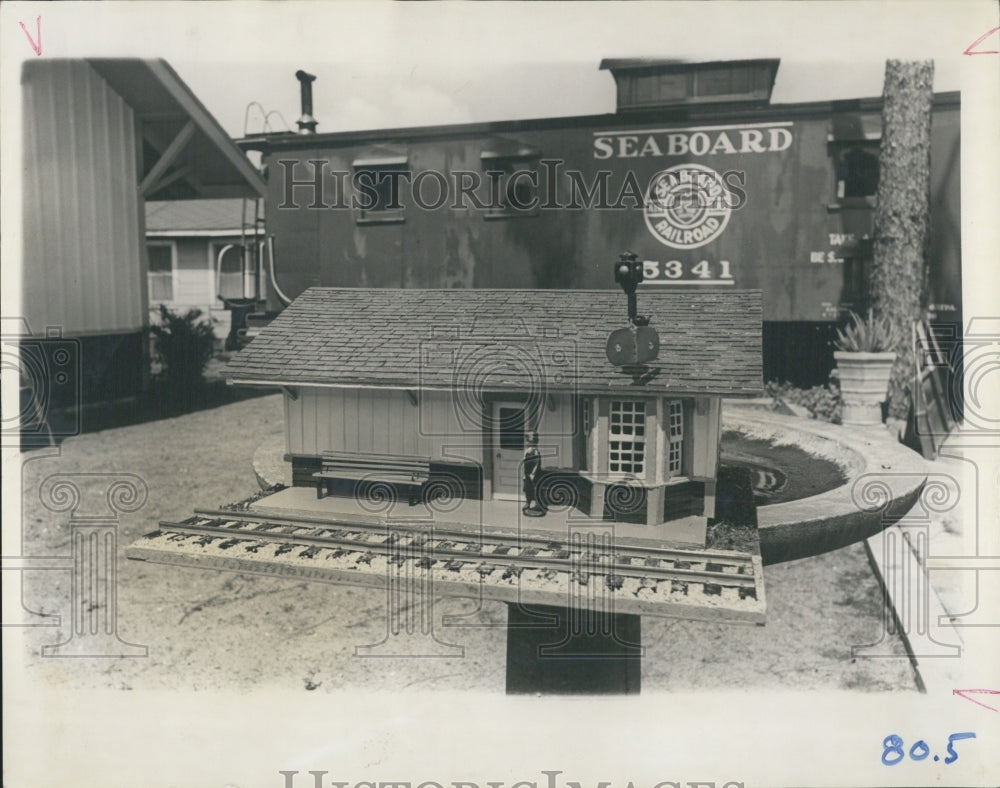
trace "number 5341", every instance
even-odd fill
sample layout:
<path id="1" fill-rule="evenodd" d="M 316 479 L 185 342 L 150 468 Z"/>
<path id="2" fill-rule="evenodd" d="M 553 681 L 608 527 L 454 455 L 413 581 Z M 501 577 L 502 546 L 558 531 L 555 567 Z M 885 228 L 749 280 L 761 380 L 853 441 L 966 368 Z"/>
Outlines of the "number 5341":
<path id="1" fill-rule="evenodd" d="M 685 273 L 691 278 L 713 280 L 729 280 L 733 279 L 730 269 L 728 260 L 720 260 L 715 267 L 707 260 L 703 260 L 693 265 L 686 271 L 683 263 L 678 260 L 670 260 L 662 263 L 654 260 L 643 260 L 643 267 L 644 279 L 649 280 L 676 279 L 685 278 Z"/>

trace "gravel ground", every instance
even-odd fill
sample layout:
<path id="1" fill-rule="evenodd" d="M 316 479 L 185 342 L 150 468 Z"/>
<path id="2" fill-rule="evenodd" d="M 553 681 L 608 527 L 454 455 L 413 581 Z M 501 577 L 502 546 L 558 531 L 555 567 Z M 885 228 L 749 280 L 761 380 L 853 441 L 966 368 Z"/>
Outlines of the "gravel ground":
<path id="1" fill-rule="evenodd" d="M 385 592 L 131 561 L 120 558 L 118 633 L 124 640 L 149 646 L 148 658 L 55 660 L 39 657 L 41 646 L 65 641 L 69 620 L 69 572 L 26 572 L 23 597 L 34 611 L 62 614 L 63 627 L 28 630 L 23 653 L 29 673 L 40 681 L 77 687 L 133 689 L 251 689 L 268 686 L 284 690 L 393 689 L 411 688 L 504 691 L 506 607 L 489 602 L 480 610 L 472 600 L 448 598 L 435 605 L 435 634 L 439 640 L 463 647 L 461 656 L 431 659 L 407 657 L 371 659 L 355 656 L 355 647 L 379 643 L 387 636 Z M 877 642 L 883 629 L 883 596 L 860 543 L 820 556 L 765 568 L 768 619 L 766 627 L 732 626 L 643 617 L 643 691 L 691 689 L 840 689 L 916 692 L 913 670 L 897 637 L 890 642 L 897 659 L 851 660 L 851 646 Z M 55 472 L 109 473 L 127 471 L 142 476 L 149 484 L 149 500 L 141 512 L 121 517 L 118 552 L 163 519 L 182 519 L 196 506 L 214 506 L 246 497 L 258 490 L 250 462 L 257 444 L 282 433 L 281 397 L 269 396 L 169 419 L 84 435 L 64 442 L 59 456 L 27 455 L 23 484 L 24 553 L 29 554 L 69 554 L 68 516 L 49 513 L 38 501 L 40 481 Z M 460 626 L 443 626 L 441 616 L 458 614 Z M 394 654 L 415 645 L 406 639 Z"/>

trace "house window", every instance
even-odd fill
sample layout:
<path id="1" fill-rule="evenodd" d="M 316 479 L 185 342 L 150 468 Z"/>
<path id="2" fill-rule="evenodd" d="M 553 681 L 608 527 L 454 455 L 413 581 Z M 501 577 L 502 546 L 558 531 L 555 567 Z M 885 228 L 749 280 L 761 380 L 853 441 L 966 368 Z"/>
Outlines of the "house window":
<path id="1" fill-rule="evenodd" d="M 645 403 L 641 401 L 623 400 L 612 400 L 610 404 L 609 419 L 609 472 L 631 473 L 639 475 L 643 473 L 645 455 Z"/>
<path id="2" fill-rule="evenodd" d="M 668 408 L 668 439 L 667 470 L 670 477 L 681 473 L 683 457 L 683 407 L 681 402 L 671 401 Z"/>
<path id="3" fill-rule="evenodd" d="M 173 280 L 174 254 L 173 244 L 147 244 L 148 270 L 147 274 L 149 298 L 151 304 L 172 301 L 174 296 Z"/>
<path id="4" fill-rule="evenodd" d="M 408 171 L 407 159 L 403 158 L 389 159 L 355 160 L 354 165 L 354 176 L 352 184 L 355 192 L 353 206 L 359 211 L 357 220 L 359 224 L 370 223 L 398 223 L 404 220 L 401 192 L 403 177 Z"/>

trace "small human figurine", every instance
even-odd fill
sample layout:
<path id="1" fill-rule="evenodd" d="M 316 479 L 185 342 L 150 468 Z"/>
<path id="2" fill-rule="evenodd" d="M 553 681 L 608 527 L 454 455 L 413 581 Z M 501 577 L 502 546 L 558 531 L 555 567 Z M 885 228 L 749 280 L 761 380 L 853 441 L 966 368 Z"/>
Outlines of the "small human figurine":
<path id="1" fill-rule="evenodd" d="M 538 433 L 533 431 L 527 434 L 525 439 L 526 445 L 523 464 L 523 489 L 525 497 L 525 505 L 521 510 L 526 516 L 535 517 L 544 516 L 545 510 L 538 500 L 537 495 L 537 483 L 541 470 L 541 457 L 538 447 Z"/>

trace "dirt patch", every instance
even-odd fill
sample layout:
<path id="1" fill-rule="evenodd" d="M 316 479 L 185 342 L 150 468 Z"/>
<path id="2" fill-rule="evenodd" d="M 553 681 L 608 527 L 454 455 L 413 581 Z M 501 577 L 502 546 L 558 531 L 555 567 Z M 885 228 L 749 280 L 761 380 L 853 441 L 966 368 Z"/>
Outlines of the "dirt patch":
<path id="1" fill-rule="evenodd" d="M 290 692 L 332 693 L 344 688 L 375 690 L 429 689 L 505 692 L 506 606 L 453 597 L 439 599 L 433 607 L 433 641 L 399 643 L 389 637 L 385 590 L 344 586 L 119 559 L 118 632 L 122 639 L 149 647 L 147 659 L 42 659 L 41 646 L 67 640 L 70 626 L 70 574 L 62 571 L 25 572 L 23 599 L 32 610 L 62 616 L 62 626 L 25 630 L 23 658 L 32 680 L 59 687 L 152 690 L 230 689 L 251 692 L 267 686 Z M 732 626 L 643 617 L 643 692 L 679 689 L 816 689 L 915 690 L 912 670 L 898 637 L 886 636 L 898 658 L 851 661 L 851 645 L 877 642 L 883 627 L 881 592 L 859 544 L 835 552 L 764 569 L 768 607 L 766 627 Z M 251 462 L 256 445 L 282 434 L 281 397 L 269 396 L 168 419 L 66 439 L 58 454 L 42 451 L 27 454 L 22 490 L 25 555 L 68 555 L 69 547 L 68 515 L 46 511 L 38 497 L 39 483 L 53 473 L 137 473 L 149 484 L 149 500 L 140 512 L 122 516 L 118 530 L 119 552 L 140 536 L 156 529 L 158 521 L 187 518 L 195 507 L 214 507 L 259 493 Z M 401 652 L 444 648 L 443 643 L 464 647 L 464 654 L 422 660 Z M 375 659 L 359 656 L 358 647 L 372 646 Z"/>
<path id="2" fill-rule="evenodd" d="M 643 642 L 647 647 L 642 688 L 667 690 L 748 688 L 753 690 L 836 689 L 871 692 L 916 691 L 912 667 L 899 636 L 885 634 L 885 645 L 893 656 L 867 659 L 852 656 L 852 647 L 877 643 L 884 634 L 882 590 L 869 568 L 863 544 L 855 544 L 830 553 L 764 568 L 768 621 L 763 627 L 745 627 L 643 617 Z"/>
<path id="3" fill-rule="evenodd" d="M 836 488 L 846 483 L 847 477 L 840 465 L 832 460 L 812 454 L 796 445 L 788 444 L 779 444 L 771 440 L 750 437 L 738 431 L 728 430 L 723 433 L 721 440 L 721 462 L 723 466 L 742 467 L 750 469 L 753 479 L 755 498 L 758 505 L 766 505 L 807 498 Z M 782 483 L 776 486 L 767 483 L 778 480 Z"/>
<path id="4" fill-rule="evenodd" d="M 759 553 L 760 547 L 757 529 L 749 525 L 738 525 L 723 521 L 710 523 L 707 528 L 706 547 L 713 550 L 731 550 L 755 554 Z"/>

